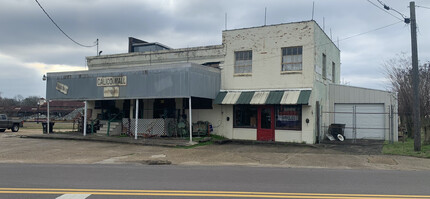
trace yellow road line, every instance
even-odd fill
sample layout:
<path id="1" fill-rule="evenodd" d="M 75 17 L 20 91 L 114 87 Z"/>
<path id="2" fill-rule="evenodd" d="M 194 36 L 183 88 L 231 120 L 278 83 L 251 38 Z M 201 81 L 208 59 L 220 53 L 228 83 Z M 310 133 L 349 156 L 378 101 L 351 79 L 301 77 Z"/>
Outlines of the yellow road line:
<path id="1" fill-rule="evenodd" d="M 37 188 L 0 188 L 0 193 L 29 194 L 81 194 L 104 195 L 125 195 L 148 196 L 184 196 L 217 197 L 242 197 L 265 198 L 307 198 L 336 199 L 343 198 L 347 199 L 366 198 L 384 199 L 393 198 L 399 199 L 400 198 L 430 198 L 430 196 L 422 195 L 387 195 L 365 194 L 343 194 L 311 193 L 289 193 L 267 192 L 248 192 L 226 191 L 197 191 L 175 190 L 120 190 L 112 189 L 114 190 L 106 189 L 59 189 Z"/>

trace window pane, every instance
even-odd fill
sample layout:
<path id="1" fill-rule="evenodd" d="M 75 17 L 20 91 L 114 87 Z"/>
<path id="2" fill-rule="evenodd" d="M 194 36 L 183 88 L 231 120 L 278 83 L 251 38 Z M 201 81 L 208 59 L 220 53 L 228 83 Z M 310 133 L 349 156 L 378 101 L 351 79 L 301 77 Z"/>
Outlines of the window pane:
<path id="1" fill-rule="evenodd" d="M 241 127 L 256 128 L 257 124 L 257 108 L 253 106 L 247 105 L 235 105 L 234 108 L 234 117 L 233 119 L 234 123 L 234 127 Z"/>
<path id="2" fill-rule="evenodd" d="M 293 130 L 300 130 L 302 129 L 301 120 L 301 106 L 299 105 L 295 105 L 291 106 L 282 105 L 276 107 L 276 111 L 275 115 L 276 121 L 275 121 L 277 130 L 278 129 Z"/>
<path id="3" fill-rule="evenodd" d="M 298 47 L 292 47 L 282 48 L 283 52 L 282 63 L 282 71 L 298 71 L 302 70 L 302 47 L 300 46 Z M 284 55 L 284 52 L 286 52 L 286 55 Z"/>
<path id="4" fill-rule="evenodd" d="M 265 108 L 261 110 L 261 116 L 260 114 L 261 120 L 261 128 L 264 129 L 272 129 L 271 124 L 272 119 L 271 118 L 271 109 L 269 108 Z"/>
<path id="5" fill-rule="evenodd" d="M 235 58 L 236 56 L 235 65 L 235 73 L 251 73 L 252 71 L 252 51 L 241 51 L 239 52 L 235 52 Z"/>
<path id="6" fill-rule="evenodd" d="M 292 54 L 295 55 L 297 54 L 297 48 L 292 48 L 293 51 Z"/>

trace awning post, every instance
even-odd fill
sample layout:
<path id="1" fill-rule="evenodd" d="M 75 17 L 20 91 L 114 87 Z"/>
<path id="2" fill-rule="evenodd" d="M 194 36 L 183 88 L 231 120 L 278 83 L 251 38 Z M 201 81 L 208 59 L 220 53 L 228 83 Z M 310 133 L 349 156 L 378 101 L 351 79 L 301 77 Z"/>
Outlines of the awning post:
<path id="1" fill-rule="evenodd" d="M 136 99 L 136 103 L 135 108 L 136 108 L 135 119 L 135 139 L 137 139 L 138 123 L 139 107 L 139 101 L 140 100 Z"/>
<path id="2" fill-rule="evenodd" d="M 46 123 L 47 127 L 47 134 L 49 134 L 50 128 L 49 129 L 50 124 L 49 126 L 50 122 L 50 115 L 49 104 L 49 100 L 47 100 L 47 125 Z"/>
<path id="3" fill-rule="evenodd" d="M 83 131 L 83 135 L 86 136 L 87 126 L 87 101 L 84 101 L 84 120 L 83 129 L 84 127 Z"/>
<path id="4" fill-rule="evenodd" d="M 190 143 L 191 145 L 193 141 L 192 140 L 192 112 L 191 99 L 191 95 L 189 98 L 189 125 L 190 139 Z"/>

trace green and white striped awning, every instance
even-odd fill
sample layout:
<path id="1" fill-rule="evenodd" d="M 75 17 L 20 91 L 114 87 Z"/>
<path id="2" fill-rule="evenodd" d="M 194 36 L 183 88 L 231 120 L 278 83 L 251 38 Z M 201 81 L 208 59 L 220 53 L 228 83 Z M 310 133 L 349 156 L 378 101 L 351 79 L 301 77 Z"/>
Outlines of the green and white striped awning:
<path id="1" fill-rule="evenodd" d="M 249 104 L 253 105 L 272 104 L 291 105 L 295 104 L 299 104 L 305 105 L 309 104 L 309 100 L 311 92 L 311 90 L 287 90 L 285 91 L 221 91 L 214 100 L 214 104 Z"/>

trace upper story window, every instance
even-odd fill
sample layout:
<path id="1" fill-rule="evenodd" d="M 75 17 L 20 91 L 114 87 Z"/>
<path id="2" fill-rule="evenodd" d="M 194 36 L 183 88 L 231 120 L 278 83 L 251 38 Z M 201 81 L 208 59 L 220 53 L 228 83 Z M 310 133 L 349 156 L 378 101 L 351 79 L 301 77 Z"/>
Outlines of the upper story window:
<path id="1" fill-rule="evenodd" d="M 333 61 L 332 64 L 332 82 L 334 82 L 335 84 L 336 80 L 335 82 L 336 74 L 336 65 Z"/>
<path id="2" fill-rule="evenodd" d="M 323 52 L 322 57 L 322 74 L 323 78 L 326 78 L 327 74 L 327 64 L 326 66 L 327 59 L 325 54 Z"/>
<path id="3" fill-rule="evenodd" d="M 290 47 L 282 48 L 282 71 L 301 71 L 302 69 L 302 46 L 298 46 L 296 47 Z"/>
<path id="4" fill-rule="evenodd" d="M 251 50 L 249 51 L 241 51 L 235 52 L 235 74 L 252 73 L 252 52 Z"/>

